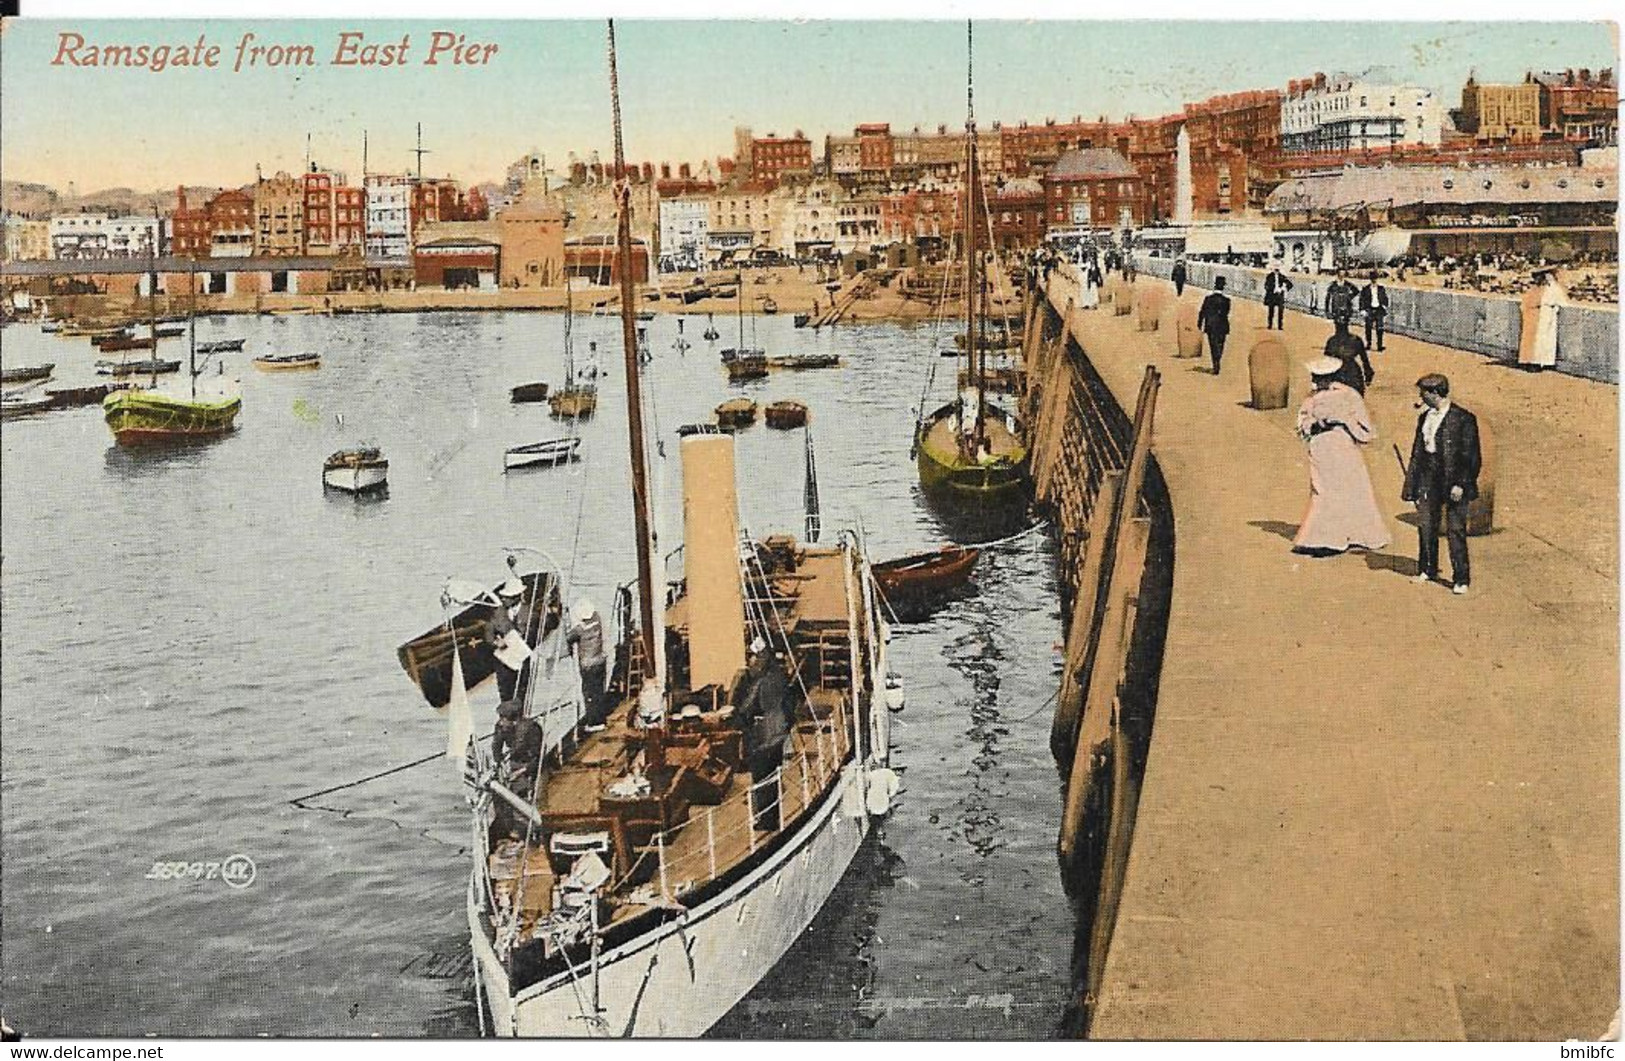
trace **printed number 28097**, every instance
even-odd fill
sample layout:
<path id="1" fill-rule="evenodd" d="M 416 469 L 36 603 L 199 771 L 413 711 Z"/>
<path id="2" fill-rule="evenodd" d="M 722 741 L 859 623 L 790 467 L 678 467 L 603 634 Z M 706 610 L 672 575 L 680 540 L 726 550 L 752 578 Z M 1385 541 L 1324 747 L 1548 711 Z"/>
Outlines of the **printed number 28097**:
<path id="1" fill-rule="evenodd" d="M 189 862 L 179 861 L 169 862 L 161 861 L 153 863 L 152 867 L 146 875 L 146 879 L 153 880 L 216 879 L 220 876 L 221 863 L 216 861 L 202 862 Z"/>

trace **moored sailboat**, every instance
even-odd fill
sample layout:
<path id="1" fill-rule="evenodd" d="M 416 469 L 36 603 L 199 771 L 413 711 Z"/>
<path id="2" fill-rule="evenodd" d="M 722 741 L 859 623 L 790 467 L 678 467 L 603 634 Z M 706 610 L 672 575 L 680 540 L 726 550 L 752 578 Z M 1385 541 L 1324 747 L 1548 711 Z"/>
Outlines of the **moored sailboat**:
<path id="1" fill-rule="evenodd" d="M 476 843 L 466 898 L 477 996 L 498 1035 L 694 1036 L 702 1033 L 745 995 L 803 933 L 848 868 L 876 815 L 886 812 L 897 781 L 888 769 L 889 723 L 885 637 L 861 534 L 847 531 L 835 545 L 806 545 L 784 537 L 755 542 L 738 522 L 732 438 L 703 432 L 683 438 L 685 536 L 682 581 L 667 585 L 654 538 L 629 261 L 631 197 L 622 148 L 612 22 L 609 71 L 615 104 L 622 326 L 638 577 L 617 598 L 619 635 L 609 656 L 608 711 L 583 719 L 580 697 L 561 725 L 555 710 L 539 714 L 540 746 L 533 759 L 492 763 L 469 737 L 468 674 L 460 660 L 477 646 L 450 652 L 448 751 L 470 767 Z M 516 692 L 521 716 L 536 715 L 539 668 L 526 638 L 511 666 L 534 677 Z"/>
<path id="2" fill-rule="evenodd" d="M 592 416 L 596 410 L 598 398 L 597 365 L 591 364 L 578 371 L 574 361 L 573 346 L 573 307 L 572 290 L 568 277 L 566 283 L 566 312 L 564 328 L 564 342 L 566 367 L 564 384 L 547 396 L 551 416 L 576 419 Z"/>
<path id="3" fill-rule="evenodd" d="M 965 342 L 969 391 L 921 418 L 917 426 L 914 447 L 920 481 L 925 493 L 951 516 L 973 519 L 1001 518 L 1024 511 L 1028 495 L 1028 454 L 1013 417 L 988 400 L 985 378 L 985 354 L 990 345 L 986 327 L 987 278 L 983 256 L 978 247 L 979 226 L 978 205 L 983 196 L 979 166 L 969 52 L 970 30 L 967 26 L 968 58 L 964 228 L 965 274 L 964 298 L 965 334 L 978 340 Z"/>
<path id="4" fill-rule="evenodd" d="M 121 445 L 157 444 L 215 438 L 234 431 L 242 403 L 239 395 L 222 395 L 199 398 L 197 384 L 199 370 L 196 363 L 195 321 L 190 325 L 189 396 L 181 396 L 158 391 L 156 378 L 160 363 L 154 360 L 149 389 L 116 391 L 107 395 L 103 402 L 104 417 L 117 443 Z M 150 275 L 149 312 L 156 292 L 156 274 L 154 270 Z M 149 318 L 149 330 L 156 333 L 156 315 Z"/>

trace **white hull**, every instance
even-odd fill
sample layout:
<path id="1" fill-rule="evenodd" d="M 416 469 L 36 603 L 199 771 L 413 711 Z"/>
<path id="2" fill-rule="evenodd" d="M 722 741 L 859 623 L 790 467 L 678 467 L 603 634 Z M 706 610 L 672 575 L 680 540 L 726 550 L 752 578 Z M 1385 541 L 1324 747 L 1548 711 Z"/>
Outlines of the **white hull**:
<path id="1" fill-rule="evenodd" d="M 847 870 L 870 827 L 862 793 L 862 767 L 849 763 L 824 803 L 771 859 L 715 898 L 688 913 L 601 956 L 596 982 L 601 1019 L 591 1020 L 595 984 L 590 962 L 524 989 L 517 998 L 511 997 L 505 972 L 483 930 L 477 885 L 470 883 L 468 913 L 473 951 L 488 1010 L 498 1036 L 555 1037 L 582 1036 L 697 1037 L 710 1028 L 758 983 L 810 924 Z"/>
<path id="2" fill-rule="evenodd" d="M 387 481 L 387 465 L 380 467 L 342 467 L 323 470 L 323 483 L 327 487 L 351 493 L 361 493 L 379 489 L 385 486 Z"/>

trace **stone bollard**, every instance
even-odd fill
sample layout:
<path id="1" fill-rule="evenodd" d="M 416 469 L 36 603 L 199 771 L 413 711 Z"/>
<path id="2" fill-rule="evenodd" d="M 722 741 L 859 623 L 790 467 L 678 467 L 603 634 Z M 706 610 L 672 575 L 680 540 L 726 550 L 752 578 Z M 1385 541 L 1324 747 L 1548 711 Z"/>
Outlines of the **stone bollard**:
<path id="1" fill-rule="evenodd" d="M 1134 288 L 1134 300 L 1137 328 L 1141 332 L 1157 331 L 1163 305 L 1163 291 L 1159 288 L 1147 285 Z"/>
<path id="2" fill-rule="evenodd" d="M 1113 291 L 1112 303 L 1114 316 L 1127 316 L 1133 311 L 1133 289 L 1119 278 L 1115 278 L 1106 285 Z"/>
<path id="3" fill-rule="evenodd" d="M 1478 422 L 1481 464 L 1478 480 L 1479 497 L 1469 503 L 1467 517 L 1467 534 L 1472 537 L 1490 534 L 1494 528 L 1495 481 L 1498 468 L 1498 456 L 1493 432 L 1480 415 Z"/>
<path id="4" fill-rule="evenodd" d="M 1204 351 L 1204 338 L 1197 326 L 1199 311 L 1197 304 L 1183 301 L 1178 307 L 1176 329 L 1176 358 L 1200 358 Z"/>
<path id="5" fill-rule="evenodd" d="M 1289 366 L 1286 346 L 1281 340 L 1265 334 L 1254 339 L 1249 352 L 1249 373 L 1253 408 L 1257 410 L 1270 410 L 1286 408 L 1289 398 Z"/>

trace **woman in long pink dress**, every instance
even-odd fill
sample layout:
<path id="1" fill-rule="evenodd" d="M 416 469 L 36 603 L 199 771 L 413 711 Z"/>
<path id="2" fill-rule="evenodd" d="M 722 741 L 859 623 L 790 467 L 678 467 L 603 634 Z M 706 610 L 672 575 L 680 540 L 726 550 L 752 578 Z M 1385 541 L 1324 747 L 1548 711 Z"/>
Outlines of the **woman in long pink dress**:
<path id="1" fill-rule="evenodd" d="M 1384 548 L 1391 541 L 1387 525 L 1378 507 L 1361 449 L 1377 437 L 1362 397 L 1351 388 L 1332 379 L 1343 365 L 1336 358 L 1320 358 L 1308 365 L 1315 388 L 1301 406 L 1297 421 L 1298 434 L 1307 444 L 1310 463 L 1310 500 L 1308 510 L 1294 540 L 1293 551 L 1318 554 L 1341 553 L 1354 546 L 1370 549 Z"/>

